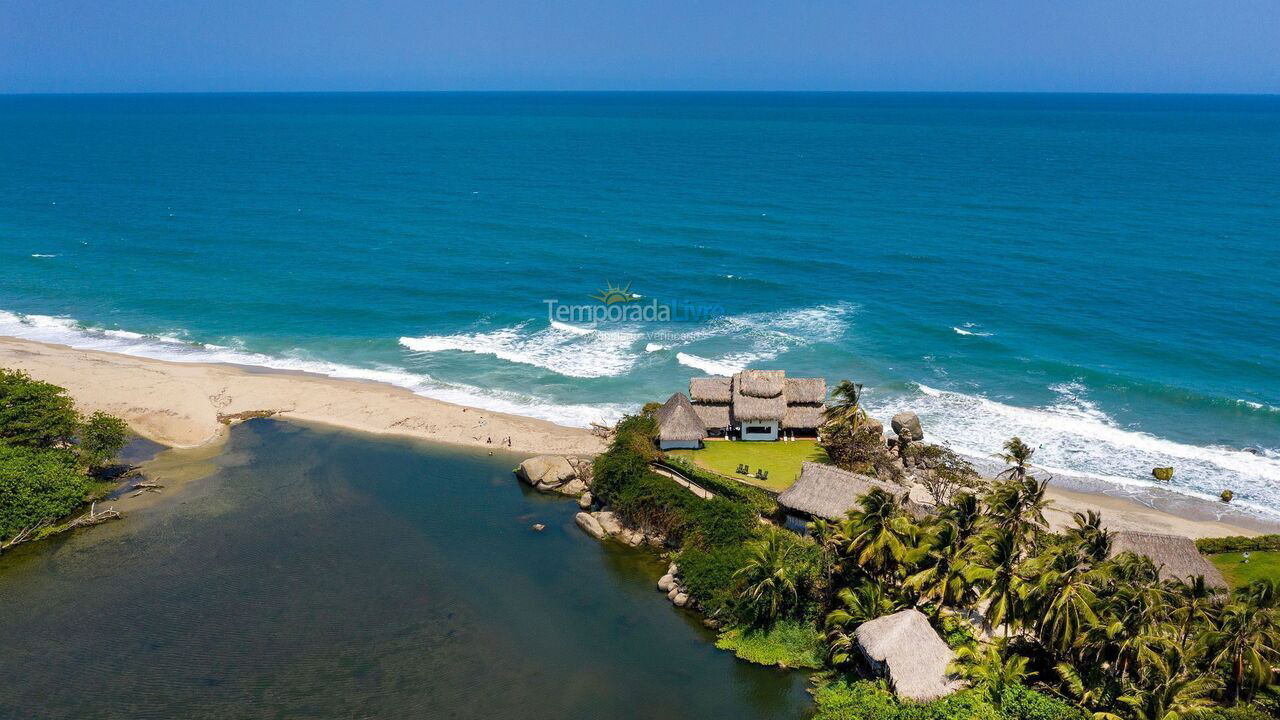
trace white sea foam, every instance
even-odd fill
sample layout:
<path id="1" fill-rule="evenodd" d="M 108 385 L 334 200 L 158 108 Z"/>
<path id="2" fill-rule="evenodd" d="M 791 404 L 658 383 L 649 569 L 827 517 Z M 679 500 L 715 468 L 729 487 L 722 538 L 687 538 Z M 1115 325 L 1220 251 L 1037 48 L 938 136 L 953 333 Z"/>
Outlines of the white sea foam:
<path id="1" fill-rule="evenodd" d="M 700 370 L 709 375 L 730 376 L 745 369 L 746 365 L 732 364 L 721 361 L 717 361 L 682 352 L 678 352 L 676 356 L 679 364 Z"/>
<path id="2" fill-rule="evenodd" d="M 42 258 L 46 259 L 59 257 L 57 254 L 46 254 L 34 253 L 30 256 L 33 258 Z"/>
<path id="3" fill-rule="evenodd" d="M 529 330 L 530 322 L 487 332 L 400 338 L 400 344 L 408 349 L 420 352 L 458 351 L 493 356 L 509 362 L 537 366 L 564 376 L 586 378 L 625 375 L 635 364 L 639 357 L 632 348 L 641 337 L 641 333 L 633 329 L 591 330 L 557 323 L 539 330 Z"/>
<path id="4" fill-rule="evenodd" d="M 569 426 L 586 427 L 593 422 L 613 422 L 629 408 L 622 405 L 557 404 L 525 394 L 478 388 L 470 385 L 438 381 L 425 374 L 390 366 L 360 367 L 311 358 L 301 350 L 281 355 L 271 355 L 245 350 L 243 342 L 231 339 L 231 346 L 190 342 L 182 337 L 185 333 L 144 334 L 126 330 L 84 327 L 71 318 L 39 315 L 21 315 L 0 310 L 0 335 L 164 360 L 183 362 L 223 363 L 314 373 L 337 378 L 370 380 L 400 386 L 423 396 L 473 407 L 543 419 Z"/>
<path id="5" fill-rule="evenodd" d="M 667 349 L 667 346 L 657 343 L 647 343 L 645 347 L 645 351 L 649 353 L 656 352 Z"/>
<path id="6" fill-rule="evenodd" d="M 989 337 L 994 333 L 974 330 L 978 325 L 972 322 L 965 322 L 962 327 L 952 327 L 952 330 L 956 333 L 963 336 Z"/>
<path id="7" fill-rule="evenodd" d="M 1274 449 L 1265 449 L 1256 454 L 1234 448 L 1186 444 L 1120 426 L 1087 398 L 1087 388 L 1076 382 L 1051 387 L 1058 399 L 1043 408 L 1016 407 L 978 396 L 918 386 L 919 394 L 877 401 L 871 392 L 866 403 L 870 413 L 884 418 L 907 408 L 919 413 L 932 440 L 946 442 L 959 452 L 976 457 L 991 457 L 1010 436 L 1017 435 L 1039 447 L 1034 460 L 1049 472 L 1104 481 L 1109 484 L 1139 487 L 1162 487 L 1193 497 L 1215 500 L 1222 489 L 1232 488 L 1236 495 L 1233 505 L 1271 514 L 1280 514 L 1280 457 Z M 1151 477 L 1151 468 L 1173 464 L 1175 473 L 1172 483 L 1156 483 Z"/>

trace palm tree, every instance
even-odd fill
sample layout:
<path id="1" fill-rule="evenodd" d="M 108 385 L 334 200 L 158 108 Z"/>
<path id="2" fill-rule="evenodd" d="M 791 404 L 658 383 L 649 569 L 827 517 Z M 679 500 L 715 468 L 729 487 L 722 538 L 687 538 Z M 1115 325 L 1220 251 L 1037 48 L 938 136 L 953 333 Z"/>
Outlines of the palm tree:
<path id="1" fill-rule="evenodd" d="M 824 583 L 823 588 L 823 609 L 829 608 L 831 604 L 831 597 L 834 590 L 834 579 L 843 569 L 840 560 L 839 550 L 842 538 L 838 527 L 822 518 L 815 518 L 807 525 L 810 536 L 822 551 L 822 559 Z"/>
<path id="2" fill-rule="evenodd" d="M 826 624 L 828 630 L 829 656 L 833 664 L 840 665 L 847 663 L 854 657 L 853 651 L 856 644 L 854 632 L 858 626 L 865 622 L 894 612 L 901 609 L 885 592 L 882 585 L 873 581 L 862 583 L 855 588 L 842 588 L 837 594 L 837 607 L 827 615 Z"/>
<path id="3" fill-rule="evenodd" d="M 904 511 L 905 495 L 901 499 L 881 488 L 874 488 L 859 500 L 860 509 L 850 510 L 840 532 L 845 540 L 845 552 L 866 574 L 886 580 L 893 578 L 911 548 L 917 530 Z"/>
<path id="4" fill-rule="evenodd" d="M 981 550 L 980 571 L 977 575 L 978 579 L 985 582 L 986 588 L 981 598 L 988 603 L 983 617 L 988 626 L 994 630 L 1007 621 L 1015 625 L 1020 619 L 1018 614 L 1021 583 L 1017 568 L 1020 557 L 1018 538 L 1012 529 L 996 527 L 987 532 Z"/>
<path id="5" fill-rule="evenodd" d="M 1049 526 L 1043 512 L 1051 502 L 1045 499 L 1049 479 L 1039 480 L 1029 476 L 1010 477 L 995 485 L 987 496 L 987 504 L 993 517 L 998 525 L 1015 531 L 1019 539 L 1031 540 Z"/>
<path id="6" fill-rule="evenodd" d="M 1218 678 L 1211 674 L 1200 672 L 1196 666 L 1197 655 L 1195 648 L 1170 645 L 1161 651 L 1150 649 L 1144 651 L 1141 660 L 1144 670 L 1143 682 L 1130 688 L 1129 692 L 1118 699 L 1128 707 L 1134 720 L 1179 720 L 1204 715 L 1211 705 L 1209 694 L 1219 686 Z"/>
<path id="7" fill-rule="evenodd" d="M 1036 449 L 1026 444 L 1017 436 L 1013 436 L 1010 440 L 1006 441 L 1003 446 L 1004 452 L 997 454 L 1001 459 L 1011 466 L 1000 474 L 1020 480 L 1024 479 L 1028 474 L 1030 467 L 1030 460 Z"/>
<path id="8" fill-rule="evenodd" d="M 758 621 L 769 623 L 781 616 L 786 610 L 798 602 L 797 565 L 795 561 L 797 546 L 794 540 L 777 528 L 769 528 L 762 539 L 747 543 L 749 553 L 747 563 L 736 571 L 735 576 L 742 585 L 742 595 Z"/>
<path id="9" fill-rule="evenodd" d="M 1273 674 L 1272 665 L 1280 656 L 1280 626 L 1274 609 L 1251 603 L 1247 587 L 1240 595 L 1242 601 L 1230 604 L 1223 611 L 1217 627 L 1206 631 L 1204 641 L 1214 652 L 1213 663 L 1227 665 L 1229 674 L 1228 683 L 1232 699 L 1236 703 L 1270 684 Z"/>
<path id="10" fill-rule="evenodd" d="M 863 388 L 862 383 L 854 383 L 848 380 L 842 380 L 834 387 L 829 401 L 823 412 L 825 422 L 846 425 L 851 433 L 858 428 L 866 417 L 866 413 L 859 404 Z"/>
<path id="11" fill-rule="evenodd" d="M 985 691 L 992 704 L 1000 706 L 1006 688 L 1016 685 L 1024 684 L 1030 674 L 1027 669 L 1028 658 L 1007 652 L 1007 642 L 1002 640 L 986 644 L 963 646 L 956 651 L 956 657 L 949 669 L 969 682 L 974 687 Z"/>
<path id="12" fill-rule="evenodd" d="M 1066 654 L 1082 635 L 1099 622 L 1095 609 L 1098 602 L 1088 573 L 1079 571 L 1064 573 L 1049 571 L 1042 575 L 1036 587 L 1036 594 L 1043 599 L 1042 611 L 1036 623 L 1037 632 L 1045 646 L 1060 654 Z"/>
<path id="13" fill-rule="evenodd" d="M 908 577 L 903 586 L 919 593 L 919 600 L 923 602 L 934 601 L 933 612 L 935 618 L 944 606 L 967 607 L 976 599 L 976 589 L 973 581 L 982 573 L 968 560 L 970 549 L 966 540 L 961 537 L 961 529 L 954 523 L 943 519 L 914 554 L 921 555 L 916 565 L 923 565 L 922 569 Z"/>

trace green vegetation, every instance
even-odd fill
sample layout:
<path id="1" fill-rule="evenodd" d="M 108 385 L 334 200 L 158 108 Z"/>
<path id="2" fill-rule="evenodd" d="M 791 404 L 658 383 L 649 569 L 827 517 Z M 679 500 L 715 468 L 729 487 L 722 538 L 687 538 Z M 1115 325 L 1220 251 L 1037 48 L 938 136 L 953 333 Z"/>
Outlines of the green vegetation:
<path id="1" fill-rule="evenodd" d="M 723 631 L 716 642 L 718 648 L 734 652 L 739 658 L 759 664 L 795 668 L 823 668 L 823 637 L 812 624 L 794 621 L 776 623 L 766 628 L 733 628 Z"/>
<path id="2" fill-rule="evenodd" d="M 769 516 L 777 512 L 777 503 L 773 496 L 760 488 L 722 476 L 696 465 L 686 457 L 672 457 L 668 455 L 664 462 L 691 478 L 699 485 L 717 495 L 752 506 L 761 516 Z"/>
<path id="3" fill-rule="evenodd" d="M 626 418 L 610 449 L 597 462 L 597 486 L 627 519 L 679 529 L 677 559 L 685 588 L 704 612 L 728 628 L 718 644 L 751 661 L 796 664 L 796 658 L 814 650 L 811 638 L 824 634 L 822 679 L 815 691 L 818 718 L 829 720 L 1086 720 L 1256 720 L 1274 702 L 1280 653 L 1280 580 L 1276 576 L 1246 584 L 1225 596 L 1204 583 L 1163 580 L 1151 559 L 1127 553 L 1111 558 L 1112 537 L 1097 513 L 1077 513 L 1070 529 L 1052 533 L 1045 518 L 1047 482 L 1032 472 L 1035 445 L 1014 437 L 1004 444 L 1002 456 L 1010 467 L 980 488 L 967 464 L 945 449 L 933 450 L 914 442 L 890 448 L 857 406 L 858 386 L 845 382 L 820 434 L 833 463 L 893 481 L 910 464 L 916 477 L 932 477 L 937 511 L 923 516 L 909 512 L 906 498 L 874 488 L 838 522 L 814 521 L 806 538 L 757 522 L 767 508 L 731 491 L 720 494 L 718 511 L 696 509 L 713 507 L 646 468 L 654 453 L 652 418 Z M 968 688 L 926 705 L 900 702 L 880 684 L 855 680 L 863 669 L 854 631 L 864 622 L 906 608 L 920 609 L 957 654 L 951 671 L 968 680 Z M 963 618 L 978 614 L 1008 642 L 981 644 Z"/>
<path id="4" fill-rule="evenodd" d="M 1203 538 L 1196 541 L 1198 549 L 1203 553 L 1208 554 L 1249 551 L 1280 551 L 1280 534 L 1270 534 L 1272 535 L 1248 536 L 1232 536 L 1212 538 Z"/>
<path id="5" fill-rule="evenodd" d="M 826 453 L 815 440 L 801 440 L 790 442 L 737 442 L 718 440 L 708 440 L 703 448 L 696 450 L 668 450 L 669 457 L 684 458 L 706 469 L 775 491 L 784 490 L 795 481 L 804 462 L 829 462 Z M 751 476 L 737 474 L 736 469 L 742 463 L 750 468 Z M 755 478 L 755 473 L 762 469 L 768 471 L 768 480 L 762 481 Z"/>
<path id="6" fill-rule="evenodd" d="M 98 412 L 87 418 L 81 417 L 63 388 L 34 380 L 24 373 L 0 369 L 0 549 L 47 533 L 51 523 L 75 510 L 98 485 L 92 474 L 118 453 L 127 440 L 127 429 L 121 420 Z"/>
<path id="7" fill-rule="evenodd" d="M 1210 560 L 1220 569 L 1232 588 L 1245 586 L 1257 580 L 1280 579 L 1280 551 L 1251 551 L 1248 563 L 1243 563 L 1243 552 L 1225 553 L 1209 556 Z"/>

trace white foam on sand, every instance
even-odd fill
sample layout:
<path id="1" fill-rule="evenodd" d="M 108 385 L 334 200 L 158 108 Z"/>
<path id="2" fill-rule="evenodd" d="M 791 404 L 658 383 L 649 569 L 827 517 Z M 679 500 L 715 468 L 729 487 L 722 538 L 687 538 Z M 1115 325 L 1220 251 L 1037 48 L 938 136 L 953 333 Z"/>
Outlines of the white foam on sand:
<path id="1" fill-rule="evenodd" d="M 242 341 L 232 340 L 230 346 L 190 342 L 181 331 L 158 334 L 145 334 L 127 330 L 85 327 L 72 318 L 40 315 L 20 315 L 0 310 L 0 335 L 161 360 L 181 362 L 224 363 L 280 370 L 308 372 L 335 378 L 377 381 L 401 387 L 423 396 L 456 404 L 536 418 L 574 427 L 587 427 L 594 422 L 613 422 L 628 409 L 622 405 L 555 404 L 529 395 L 438 381 L 425 374 L 389 366 L 359 367 L 312 358 L 300 350 L 284 355 L 271 355 L 244 350 Z"/>
<path id="2" fill-rule="evenodd" d="M 1099 480 L 1111 485 L 1138 488 L 1158 487 L 1198 498 L 1216 501 L 1222 489 L 1234 490 L 1233 506 L 1271 515 L 1280 515 L 1280 459 L 1272 448 L 1256 454 L 1234 448 L 1181 443 L 1145 432 L 1121 427 L 1087 398 L 1088 389 L 1078 382 L 1051 386 L 1057 397 L 1054 402 L 1039 408 L 1016 407 L 982 397 L 919 385 L 916 394 L 879 401 L 870 392 L 865 403 L 870 413 L 883 419 L 908 408 L 920 414 L 930 441 L 946 443 L 965 455 L 988 458 L 999 452 L 1004 441 L 1015 435 L 1036 446 L 1035 465 L 1054 473 Z M 1156 482 L 1151 475 L 1152 467 L 1174 465 L 1175 474 L 1171 483 Z"/>

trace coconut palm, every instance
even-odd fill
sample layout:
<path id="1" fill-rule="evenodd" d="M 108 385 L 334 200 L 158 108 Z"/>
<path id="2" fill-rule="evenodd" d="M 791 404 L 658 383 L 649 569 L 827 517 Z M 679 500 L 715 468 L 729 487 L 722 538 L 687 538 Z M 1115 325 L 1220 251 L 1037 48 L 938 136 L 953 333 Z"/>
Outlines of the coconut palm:
<path id="1" fill-rule="evenodd" d="M 1006 689 L 1015 685 L 1024 684 L 1030 674 L 1027 668 L 1028 658 L 1008 652 L 1007 641 L 1001 640 L 993 643 L 963 646 L 956 651 L 956 657 L 949 670 L 968 681 L 971 686 L 983 690 L 993 704 L 999 707 Z"/>
<path id="2" fill-rule="evenodd" d="M 987 503 L 994 521 L 1001 526 L 1015 531 L 1020 540 L 1031 540 L 1048 527 L 1048 523 L 1044 516 L 1044 511 L 1051 502 L 1045 499 L 1049 479 L 1039 480 L 1028 475 L 1020 477 L 1009 477 L 993 486 L 987 497 Z"/>
<path id="3" fill-rule="evenodd" d="M 828 630 L 829 656 L 833 664 L 840 665 L 846 664 L 854 657 L 853 653 L 856 643 L 854 632 L 858 626 L 865 622 L 897 611 L 902 608 L 886 594 L 882 585 L 875 582 L 863 582 L 855 588 L 842 588 L 836 595 L 837 605 L 827 616 L 826 623 Z"/>
<path id="4" fill-rule="evenodd" d="M 796 541 L 778 528 L 769 528 L 761 539 L 747 543 L 748 561 L 735 572 L 735 577 L 741 584 L 742 596 L 758 622 L 770 623 L 798 602 L 797 564 L 796 560 L 797 548 Z"/>
<path id="5" fill-rule="evenodd" d="M 1036 449 L 1028 445 L 1017 436 L 1013 436 L 1010 440 L 1006 441 L 1003 446 L 1004 452 L 997 454 L 1001 459 L 1011 466 L 1000 474 L 1004 476 L 1008 476 L 1019 480 L 1023 479 L 1028 475 L 1030 468 L 1030 461 Z"/>
<path id="6" fill-rule="evenodd" d="M 880 488 L 874 488 L 860 499 L 859 508 L 849 511 L 847 518 L 842 525 L 841 533 L 845 540 L 844 552 L 867 574 L 887 581 L 892 579 L 914 544 L 916 529 L 903 509 L 905 497 L 900 498 Z"/>
<path id="7" fill-rule="evenodd" d="M 809 535 L 822 552 L 822 566 L 824 582 L 823 588 L 824 598 L 823 609 L 830 607 L 832 594 L 834 590 L 834 578 L 842 572 L 843 568 L 839 551 L 842 539 L 838 526 L 822 518 L 816 518 L 807 524 Z"/>
<path id="8" fill-rule="evenodd" d="M 1249 601 L 1247 590 L 1241 594 L 1243 600 L 1224 607 L 1218 625 L 1205 632 L 1204 642 L 1214 651 L 1213 662 L 1228 667 L 1228 690 L 1233 701 L 1238 702 L 1270 684 L 1273 674 L 1272 665 L 1280 659 L 1280 623 L 1273 608 L 1261 607 Z"/>
<path id="9" fill-rule="evenodd" d="M 855 383 L 848 380 L 842 380 L 833 389 L 829 400 L 823 411 L 824 420 L 828 423 L 846 425 L 851 432 L 857 429 L 866 417 L 866 413 L 859 404 L 863 388 L 862 383 Z"/>
<path id="10" fill-rule="evenodd" d="M 1017 568 L 1020 557 L 1018 538 L 1012 529 L 996 527 L 989 530 L 984 536 L 980 550 L 980 570 L 975 577 L 986 585 L 981 597 L 987 604 L 983 617 L 990 628 L 995 629 L 1006 622 L 1017 623 L 1022 579 L 1018 576 Z"/>
<path id="11" fill-rule="evenodd" d="M 976 588 L 974 582 L 981 574 L 980 570 L 969 561 L 970 549 L 966 540 L 962 538 L 960 528 L 954 523 L 944 520 L 936 525 L 925 541 L 912 555 L 916 566 L 923 567 L 907 578 L 903 586 L 918 593 L 920 602 L 934 602 L 933 611 L 935 618 L 944 606 L 957 607 L 969 607 L 976 598 Z"/>
<path id="12" fill-rule="evenodd" d="M 1209 696 L 1220 684 L 1216 676 L 1198 671 L 1196 664 L 1198 657 L 1194 647 L 1170 645 L 1161 651 L 1150 649 L 1144 651 L 1141 660 L 1144 676 L 1140 685 L 1132 686 L 1128 692 L 1119 699 L 1129 710 L 1134 720 L 1182 720 L 1205 715 L 1211 704 Z"/>

